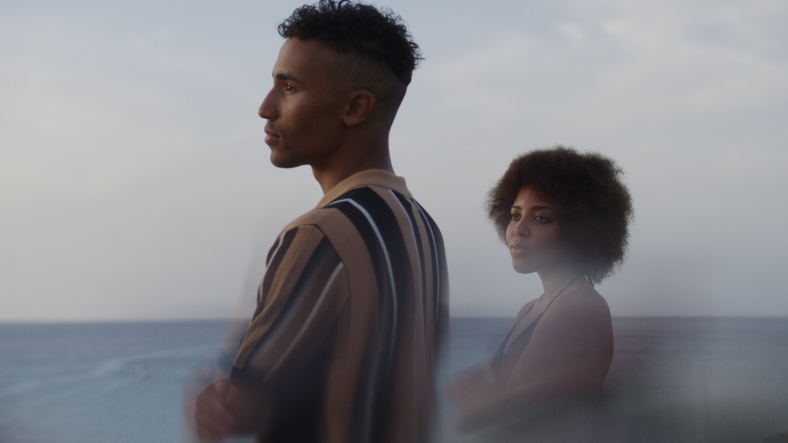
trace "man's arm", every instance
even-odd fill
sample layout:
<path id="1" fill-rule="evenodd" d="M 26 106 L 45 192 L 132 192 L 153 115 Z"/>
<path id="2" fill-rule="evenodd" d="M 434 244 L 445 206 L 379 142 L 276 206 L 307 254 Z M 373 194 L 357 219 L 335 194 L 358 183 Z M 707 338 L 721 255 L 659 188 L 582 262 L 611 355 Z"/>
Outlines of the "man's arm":
<path id="1" fill-rule="evenodd" d="M 197 434 L 203 441 L 217 441 L 231 435 L 246 434 L 261 430 L 259 428 L 265 424 L 266 406 L 264 393 L 250 386 L 239 385 L 227 379 L 221 379 L 205 388 L 197 397 L 194 415 Z"/>
<path id="2" fill-rule="evenodd" d="M 226 398 L 230 385 L 229 380 L 222 379 L 208 386 L 197 396 L 194 417 L 197 434 L 202 440 L 211 441 L 216 441 L 234 433 L 237 426 L 237 419 L 230 411 L 226 402 Z"/>
<path id="3" fill-rule="evenodd" d="M 299 226 L 284 234 L 284 240 L 270 261 L 263 283 L 261 306 L 245 334 L 234 363 L 234 374 L 230 380 L 221 380 L 207 387 L 197 398 L 195 413 L 196 428 L 201 438 L 217 440 L 226 436 L 261 431 L 270 417 L 269 413 L 273 408 L 280 412 L 299 405 L 283 404 L 284 396 L 275 394 L 292 385 L 292 391 L 299 389 L 294 382 L 319 376 L 322 368 L 314 364 L 315 357 L 326 344 L 332 329 L 348 297 L 347 278 L 343 264 L 330 242 L 316 226 Z M 275 391 L 266 387 L 277 387 Z"/>

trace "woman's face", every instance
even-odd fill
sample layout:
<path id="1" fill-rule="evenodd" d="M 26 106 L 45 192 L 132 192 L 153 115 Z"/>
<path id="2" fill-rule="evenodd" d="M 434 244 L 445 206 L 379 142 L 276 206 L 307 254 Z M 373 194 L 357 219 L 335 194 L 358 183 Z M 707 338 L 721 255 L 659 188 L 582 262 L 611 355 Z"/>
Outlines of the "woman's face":
<path id="1" fill-rule="evenodd" d="M 556 205 L 551 201 L 545 199 L 529 187 L 524 187 L 519 192 L 511 208 L 511 218 L 506 233 L 506 239 L 511 255 L 514 269 L 519 273 L 548 272 L 562 265 L 566 256 L 565 247 L 561 237 L 560 220 Z"/>

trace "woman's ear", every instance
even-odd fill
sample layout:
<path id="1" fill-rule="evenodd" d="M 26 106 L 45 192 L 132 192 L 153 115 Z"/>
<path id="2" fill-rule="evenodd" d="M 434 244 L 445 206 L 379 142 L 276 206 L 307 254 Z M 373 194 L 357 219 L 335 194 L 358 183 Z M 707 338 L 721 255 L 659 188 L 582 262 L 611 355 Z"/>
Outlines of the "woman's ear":
<path id="1" fill-rule="evenodd" d="M 350 99 L 343 119 L 345 124 L 349 126 L 354 126 L 362 122 L 370 115 L 375 103 L 375 97 L 370 91 L 361 89 L 350 93 Z"/>

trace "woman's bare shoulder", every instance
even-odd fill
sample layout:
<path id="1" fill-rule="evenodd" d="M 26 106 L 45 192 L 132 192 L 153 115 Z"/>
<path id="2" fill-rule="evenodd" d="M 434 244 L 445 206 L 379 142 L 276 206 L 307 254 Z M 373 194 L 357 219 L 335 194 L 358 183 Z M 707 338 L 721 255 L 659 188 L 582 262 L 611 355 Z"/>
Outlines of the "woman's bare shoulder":
<path id="1" fill-rule="evenodd" d="M 612 321 L 609 306 L 603 297 L 589 285 L 585 288 L 575 288 L 568 290 L 558 298 L 547 311 L 537 327 L 535 334 L 543 332 L 555 336 L 566 336 L 567 339 L 576 340 L 590 334 L 586 339 L 593 337 L 612 337 Z"/>
<path id="2" fill-rule="evenodd" d="M 527 303 L 519 310 L 517 315 L 516 316 L 516 321 L 526 314 L 539 299 L 539 298 L 531 300 Z"/>
<path id="3" fill-rule="evenodd" d="M 610 317 L 610 309 L 605 299 L 591 285 L 585 284 L 584 285 L 569 289 L 556 300 L 551 310 L 556 313 L 571 316 L 581 316 L 586 318 L 598 316 L 609 321 Z"/>

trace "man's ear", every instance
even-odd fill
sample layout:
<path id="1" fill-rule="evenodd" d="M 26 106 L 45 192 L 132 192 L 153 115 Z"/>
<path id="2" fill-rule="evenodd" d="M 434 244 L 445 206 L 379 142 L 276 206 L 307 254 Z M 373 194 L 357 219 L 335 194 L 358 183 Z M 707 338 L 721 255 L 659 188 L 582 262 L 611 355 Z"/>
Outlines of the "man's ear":
<path id="1" fill-rule="evenodd" d="M 354 126 L 364 121 L 370 114 L 375 104 L 375 97 L 370 91 L 361 89 L 350 93 L 350 97 L 343 120 L 347 126 Z"/>

